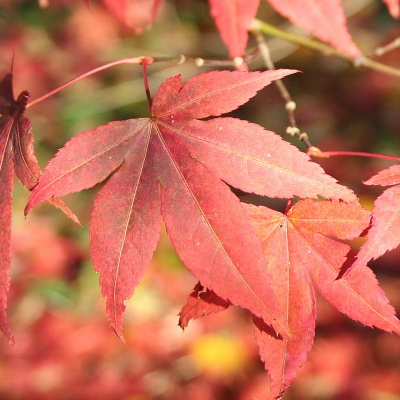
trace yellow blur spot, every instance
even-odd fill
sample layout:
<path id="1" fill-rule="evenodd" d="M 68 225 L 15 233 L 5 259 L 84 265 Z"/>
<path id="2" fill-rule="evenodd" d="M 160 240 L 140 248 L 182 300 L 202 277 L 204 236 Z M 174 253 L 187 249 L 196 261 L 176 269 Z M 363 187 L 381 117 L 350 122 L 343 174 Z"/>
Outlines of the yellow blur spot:
<path id="1" fill-rule="evenodd" d="M 249 353 L 243 343 L 236 338 L 219 335 L 206 335 L 201 337 L 191 345 L 190 353 L 199 368 L 206 372 L 218 375 L 233 375 L 239 373 L 249 361 Z"/>
<path id="2" fill-rule="evenodd" d="M 375 198 L 371 196 L 366 195 L 362 195 L 361 197 L 360 195 L 360 203 L 365 209 L 369 210 L 373 210 Z"/>

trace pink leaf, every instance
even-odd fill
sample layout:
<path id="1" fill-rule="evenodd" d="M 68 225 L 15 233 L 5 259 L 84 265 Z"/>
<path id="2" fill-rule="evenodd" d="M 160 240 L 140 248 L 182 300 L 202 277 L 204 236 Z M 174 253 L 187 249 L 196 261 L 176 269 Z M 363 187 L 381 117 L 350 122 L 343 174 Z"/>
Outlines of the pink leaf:
<path id="1" fill-rule="evenodd" d="M 316 312 L 315 303 L 315 297 L 307 270 L 307 249 L 296 245 L 295 239 L 290 237 L 291 232 L 290 223 L 284 215 L 264 207 L 256 207 L 246 204 L 246 209 L 251 217 L 262 243 L 264 253 L 268 261 L 268 270 L 271 274 L 281 307 L 286 311 L 285 318 L 291 333 L 290 339 L 279 337 L 258 318 L 254 318 L 255 334 L 261 357 L 271 378 L 271 396 L 275 398 L 280 397 L 288 386 L 292 383 L 296 376 L 299 368 L 305 361 L 312 346 L 314 337 Z"/>
<path id="2" fill-rule="evenodd" d="M 161 86 L 153 102 L 152 118 L 114 122 L 83 133 L 69 141 L 48 164 L 43 176 L 31 195 L 26 212 L 42 200 L 88 188 L 103 180 L 114 171 L 113 175 L 100 192 L 94 208 L 91 224 L 91 252 L 95 267 L 100 273 L 102 292 L 107 298 L 107 310 L 114 329 L 122 339 L 122 317 L 126 299 L 131 296 L 152 256 L 157 240 L 161 221 L 160 208 L 173 244 L 179 255 L 200 282 L 225 300 L 246 308 L 273 326 L 282 336 L 287 336 L 286 327 L 279 321 L 281 313 L 270 285 L 261 248 L 251 224 L 232 192 L 215 173 L 200 162 L 190 152 L 190 143 L 183 143 L 174 127 L 187 125 L 194 118 L 217 115 L 234 109 L 245 102 L 270 82 L 292 71 L 256 73 L 232 72 L 212 72 L 195 77 L 183 87 L 180 76 L 170 79 Z"/>
<path id="3" fill-rule="evenodd" d="M 209 0 L 212 16 L 224 42 L 228 48 L 231 58 L 243 56 L 247 45 L 249 24 L 256 15 L 260 0 Z"/>
<path id="4" fill-rule="evenodd" d="M 369 185 L 373 185 L 390 186 L 400 184 L 400 164 L 395 164 L 386 169 L 383 170 L 368 180 L 364 182 L 364 184 Z"/>
<path id="5" fill-rule="evenodd" d="M 322 40 L 331 44 L 337 49 L 355 57 L 360 56 L 361 52 L 354 43 L 349 34 L 346 25 L 346 18 L 343 11 L 340 0 L 267 0 L 280 14 L 286 17 L 294 24 L 298 26 Z"/>
<path id="6" fill-rule="evenodd" d="M 191 79 L 182 87 L 182 81 L 180 76 L 171 77 L 161 85 L 154 100 L 152 108 L 152 114 L 165 121 L 174 125 L 183 120 L 187 121 L 191 119 L 199 119 L 211 116 L 217 116 L 234 110 L 256 95 L 257 92 L 274 81 L 298 72 L 294 70 L 281 69 L 281 70 L 268 71 L 268 73 L 259 72 L 215 71 L 205 74 L 200 74 L 195 76 Z"/>
<path id="7" fill-rule="evenodd" d="M 125 301 L 131 297 L 151 260 L 158 241 L 161 224 L 160 191 L 152 164 L 147 156 L 152 150 L 148 145 L 149 137 L 143 136 L 136 143 L 126 160 L 119 169 L 104 186 L 97 197 L 92 215 L 90 235 L 90 248 L 95 268 L 100 274 L 100 284 L 103 296 L 107 298 L 106 308 L 110 316 L 110 324 L 121 339 L 123 339 L 122 328 L 122 319 L 125 308 Z"/>
<path id="8" fill-rule="evenodd" d="M 99 272 L 103 295 L 107 297 L 107 308 L 113 328 L 122 338 L 122 316 L 125 308 L 124 301 L 131 296 L 152 256 L 158 238 L 160 222 L 160 209 L 173 245 L 182 260 L 200 282 L 223 300 L 250 310 L 283 337 L 289 336 L 284 311 L 276 298 L 261 246 L 253 227 L 237 198 L 224 181 L 250 191 L 280 197 L 304 196 L 342 198 L 350 201 L 356 198 L 351 190 L 338 184 L 306 156 L 271 132 L 264 131 L 261 127 L 231 118 L 220 118 L 210 121 L 196 120 L 231 111 L 244 103 L 272 81 L 292 72 L 285 70 L 250 73 L 235 71 L 216 71 L 198 75 L 183 86 L 179 76 L 168 79 L 159 89 L 152 104 L 152 117 L 111 123 L 83 133 L 69 141 L 50 162 L 29 200 L 26 213 L 40 201 L 94 186 L 113 172 L 112 176 L 100 192 L 94 208 L 91 224 L 91 252 L 95 267 Z"/>
<path id="9" fill-rule="evenodd" d="M 350 250 L 350 246 L 323 236 L 327 235 L 343 239 L 356 238 L 369 224 L 370 214 L 357 203 L 348 204 L 335 201 L 316 201 L 306 199 L 298 202 L 285 215 L 267 208 L 244 205 L 251 218 L 262 244 L 263 250 L 268 262 L 268 270 L 272 278 L 280 307 L 286 310 L 284 317 L 291 333 L 291 338 L 280 338 L 260 320 L 254 317 L 256 337 L 261 356 L 271 377 L 272 398 L 279 398 L 294 379 L 300 366 L 304 363 L 313 342 L 316 312 L 313 285 L 340 311 L 352 318 L 369 326 L 375 326 L 388 331 L 400 332 L 400 322 L 396 317 L 393 308 L 379 286 L 373 273 L 365 266 L 338 276 Z"/>
<path id="10" fill-rule="evenodd" d="M 141 34 L 147 26 L 153 23 L 162 0 L 103 0 L 104 4 L 109 10 L 122 24 L 131 29 L 137 34 Z"/>
<path id="11" fill-rule="evenodd" d="M 174 127 L 176 135 L 191 149 L 191 153 L 209 168 L 214 170 L 224 181 L 241 190 L 271 197 L 290 198 L 294 196 L 307 197 L 314 197 L 318 194 L 326 198 L 339 198 L 348 201 L 354 201 L 356 197 L 353 192 L 344 186 L 337 184 L 335 179 L 325 174 L 321 167 L 310 160 L 308 156 L 290 144 L 274 133 L 266 130 L 255 124 L 232 118 L 217 118 L 209 121 L 191 121 L 183 125 Z M 247 134 L 243 135 L 244 130 Z"/>
<path id="12" fill-rule="evenodd" d="M 179 326 L 184 330 L 188 325 L 189 321 L 204 317 L 213 313 L 217 313 L 224 310 L 230 306 L 230 302 L 224 300 L 219 297 L 212 291 L 208 289 L 204 290 L 203 286 L 199 283 L 197 283 L 193 291 L 188 298 L 185 305 L 179 314 Z"/>
<path id="13" fill-rule="evenodd" d="M 400 186 L 395 186 L 385 190 L 383 194 L 379 196 L 375 202 L 372 219 L 372 226 L 368 232 L 366 241 L 358 253 L 355 265 L 364 265 L 373 260 L 381 256 L 385 253 L 397 247 L 400 243 Z"/>
<path id="14" fill-rule="evenodd" d="M 384 191 L 382 195 L 379 196 L 375 202 L 372 218 L 372 225 L 368 232 L 366 241 L 358 253 L 354 266 L 367 264 L 371 260 L 373 260 L 381 256 L 385 253 L 397 247 L 400 243 L 400 165 L 397 164 L 381 171 L 364 183 L 368 185 L 380 185 L 384 186 L 397 185 Z"/>
<path id="15" fill-rule="evenodd" d="M 131 147 L 130 140 L 135 139 L 148 122 L 145 118 L 127 121 L 116 121 L 89 131 L 84 132 L 79 136 L 70 140 L 64 147 L 48 164 L 38 186 L 34 189 L 26 210 L 26 214 L 36 204 L 43 200 L 56 196 L 61 196 L 88 188 L 102 181 L 123 162 L 125 155 Z"/>
<path id="16" fill-rule="evenodd" d="M 8 326 L 6 310 L 7 306 L 7 294 L 9 290 L 10 282 L 11 256 L 11 233 L 12 211 L 12 198 L 13 178 L 14 174 L 13 163 L 11 157 L 11 144 L 10 135 L 1 131 L 0 138 L 0 221 L 2 235 L 0 242 L 0 329 L 8 338 L 9 342 L 13 343 L 13 336 Z"/>
<path id="17" fill-rule="evenodd" d="M 249 220 L 245 216 L 237 198 L 230 190 L 200 164 L 185 153 L 172 134 L 164 130 L 163 141 L 158 150 L 158 154 L 162 156 L 159 167 L 159 177 L 162 187 L 162 212 L 171 242 L 185 264 L 203 285 L 211 289 L 221 298 L 248 309 L 274 327 L 278 332 L 286 334 L 285 327 L 279 320 L 280 310 L 276 305 L 274 292 L 270 290 L 270 281 L 262 254 L 261 248 Z M 182 208 L 186 210 L 184 219 L 181 214 Z M 243 257 L 244 249 L 247 257 Z"/>
<path id="18" fill-rule="evenodd" d="M 400 4 L 399 0 L 383 0 L 383 1 L 387 6 L 391 15 L 394 17 L 392 18 L 399 18 L 400 16 Z"/>
<path id="19" fill-rule="evenodd" d="M 10 343 L 14 343 L 14 339 L 8 326 L 6 313 L 7 303 L 7 294 L 10 286 L 11 252 L 12 198 L 13 180 L 14 172 L 27 189 L 31 190 L 37 183 L 41 173 L 33 148 L 33 135 L 29 119 L 24 116 L 29 96 L 27 91 L 21 92 L 17 99 L 14 98 L 13 89 L 13 76 L 11 72 L 6 74 L 0 82 L 0 199 L 0 223 L 2 236 L 0 242 L 0 328 L 7 337 Z M 60 199 L 51 199 L 52 203 L 58 207 L 76 222 L 79 222 L 75 216 Z"/>

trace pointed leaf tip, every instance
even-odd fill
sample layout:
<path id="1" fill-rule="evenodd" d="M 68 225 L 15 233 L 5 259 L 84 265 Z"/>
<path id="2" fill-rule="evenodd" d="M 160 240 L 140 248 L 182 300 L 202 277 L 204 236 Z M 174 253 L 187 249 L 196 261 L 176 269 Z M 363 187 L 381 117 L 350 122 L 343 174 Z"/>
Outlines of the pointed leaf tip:
<path id="1" fill-rule="evenodd" d="M 345 14 L 340 0 L 268 0 L 274 9 L 282 15 L 290 20 L 294 24 L 322 40 L 331 44 L 337 49 L 355 57 L 361 56 L 361 52 L 352 39 L 347 29 Z"/>
<path id="2" fill-rule="evenodd" d="M 182 87 L 182 81 L 180 76 L 171 77 L 161 85 L 154 98 L 152 109 L 152 114 L 161 119 L 175 124 L 182 120 L 199 119 L 220 115 L 235 110 L 257 94 L 257 92 L 273 82 L 299 71 L 287 69 L 260 72 L 230 71 L 224 70 L 207 72 L 196 75 L 190 79 Z"/>
<path id="3" fill-rule="evenodd" d="M 285 316 L 292 334 L 290 338 L 277 339 L 271 329 L 264 326 L 254 319 L 256 337 L 262 359 L 271 378 L 271 387 L 273 398 L 279 398 L 294 379 L 300 366 L 304 363 L 313 343 L 316 313 L 314 287 L 334 306 L 349 317 L 366 325 L 373 326 L 391 332 L 399 332 L 400 322 L 372 272 L 367 266 L 361 266 L 347 271 L 342 277 L 338 278 L 339 273 L 349 253 L 350 246 L 332 239 L 352 239 L 362 232 L 369 224 L 369 212 L 365 210 L 357 203 L 349 204 L 336 201 L 316 201 L 304 198 L 297 203 L 285 214 L 263 207 L 243 204 L 251 218 L 261 242 L 281 308 L 285 309 Z"/>
<path id="4" fill-rule="evenodd" d="M 383 0 L 383 1 L 386 5 L 392 17 L 397 19 L 400 18 L 400 1 L 398 0 Z"/>
<path id="5" fill-rule="evenodd" d="M 7 337 L 10 344 L 14 344 L 14 338 L 8 326 L 6 308 L 7 310 L 7 295 L 10 285 L 11 253 L 12 196 L 14 172 L 26 188 L 30 189 L 35 185 L 40 174 L 40 169 L 35 156 L 33 146 L 33 136 L 29 119 L 24 116 L 29 93 L 24 91 L 15 100 L 13 92 L 13 74 L 9 71 L 0 82 L 0 206 L 0 223 L 1 229 L 0 252 L 0 329 Z"/>
<path id="6" fill-rule="evenodd" d="M 238 0 L 234 1 L 228 0 L 209 0 L 211 10 L 211 14 L 220 33 L 222 39 L 228 48 L 230 56 L 233 58 L 243 56 L 247 45 L 249 26 L 254 17 L 256 16 L 260 0 Z"/>

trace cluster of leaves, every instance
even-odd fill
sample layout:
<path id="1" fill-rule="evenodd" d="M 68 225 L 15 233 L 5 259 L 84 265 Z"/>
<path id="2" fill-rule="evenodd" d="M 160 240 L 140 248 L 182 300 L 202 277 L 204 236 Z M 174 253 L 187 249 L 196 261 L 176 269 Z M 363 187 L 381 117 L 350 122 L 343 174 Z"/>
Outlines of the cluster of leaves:
<path id="1" fill-rule="evenodd" d="M 82 247 L 82 241 L 60 235 L 58 221 L 68 223 L 61 214 L 58 220 L 46 213 L 31 213 L 28 224 L 21 219 L 15 222 L 13 234 L 13 261 L 14 267 L 9 298 L 13 333 L 17 343 L 10 347 L 4 339 L 0 341 L 0 367 L 4 376 L 0 383 L 0 397 L 5 398 L 37 398 L 48 400 L 64 397 L 65 393 L 81 400 L 138 397 L 148 400 L 156 398 L 175 399 L 229 399 L 233 400 L 266 399 L 269 392 L 265 370 L 259 360 L 258 350 L 247 314 L 237 307 L 207 317 L 190 324 L 183 334 L 176 326 L 176 312 L 187 294 L 188 286 L 194 280 L 174 256 L 164 229 L 158 248 L 144 279 L 129 304 L 124 319 L 125 345 L 110 332 L 104 313 L 104 304 L 97 290 L 97 275 L 88 261 L 80 262 L 77 248 Z M 381 392 L 395 394 L 399 392 L 397 361 L 399 357 L 398 337 L 376 329 L 365 329 L 332 310 L 329 304 L 320 301 L 318 305 L 318 333 L 306 363 L 284 398 L 296 400 L 310 398 L 309 387 L 313 387 L 313 397 L 335 399 L 346 393 L 348 398 L 377 398 Z M 392 286 L 391 299 L 395 302 L 399 300 L 395 290 L 399 280 L 393 277 L 390 281 L 381 281 L 387 291 Z"/>
<path id="2" fill-rule="evenodd" d="M 0 322 L 2 331 L 13 341 L 6 317 L 6 296 L 9 288 L 11 259 L 11 196 L 13 171 L 32 193 L 25 213 L 41 201 L 49 199 L 70 216 L 74 215 L 56 198 L 94 186 L 111 175 L 96 199 L 90 225 L 90 246 L 94 267 L 100 274 L 100 283 L 112 327 L 121 339 L 125 300 L 131 297 L 152 257 L 158 240 L 162 219 L 177 253 L 199 282 L 180 315 L 180 326 L 185 327 L 189 320 L 224 310 L 232 304 L 250 310 L 261 356 L 272 379 L 271 396 L 278 399 L 292 382 L 306 358 L 314 339 L 316 311 L 314 287 L 341 312 L 364 324 L 400 334 L 400 322 L 367 263 L 399 244 L 398 230 L 400 225 L 398 185 L 386 190 L 378 199 L 372 216 L 360 206 L 356 195 L 348 188 L 339 184 L 307 156 L 275 134 L 247 121 L 219 117 L 245 103 L 268 84 L 295 72 L 290 69 L 264 72 L 216 71 L 197 75 L 183 85 L 180 76 L 169 78 L 150 101 L 151 117 L 113 122 L 82 133 L 68 142 L 49 163 L 42 176 L 33 152 L 31 126 L 24 114 L 29 96 L 26 91 L 14 99 L 11 72 L 0 83 L 0 173 L 1 177 L 0 206 L 2 227 L 1 306 Z M 287 3 L 270 1 L 271 5 L 295 23 L 355 58 L 361 54 L 347 32 L 343 12 L 338 1 L 320 2 L 308 0 Z M 232 57 L 243 56 L 246 47 L 248 31 L 260 1 L 210 1 L 211 13 Z M 283 214 L 266 207 L 257 207 L 240 203 L 227 184 L 243 191 L 273 198 L 302 198 Z M 394 166 L 370 179 L 366 184 L 395 185 L 399 182 L 399 168 Z M 369 227 L 367 241 L 356 257 L 344 242 L 358 237 Z M 126 17 L 127 2 L 103 2 L 119 17 Z M 398 15 L 398 3 L 386 1 L 393 15 Z M 161 1 L 151 2 L 153 18 Z"/>
<path id="3" fill-rule="evenodd" d="M 296 25 L 320 39 L 329 43 L 339 50 L 356 57 L 362 54 L 360 50 L 353 41 L 346 27 L 346 18 L 340 0 L 331 0 L 322 2 L 317 0 L 266 0 L 276 11 Z M 235 1 L 225 0 L 209 0 L 212 16 L 224 42 L 227 46 L 231 57 L 240 57 L 244 54 L 248 40 L 248 32 L 252 22 L 256 16 L 261 0 L 239 0 Z M 124 24 L 131 29 L 138 30 L 140 23 L 137 18 L 137 9 L 141 8 L 142 14 L 146 14 L 148 23 L 152 23 L 163 0 L 153 0 L 138 4 L 136 1 L 120 0 L 115 1 L 103 0 L 106 7 Z M 394 18 L 400 18 L 400 5 L 398 0 L 383 0 Z"/>

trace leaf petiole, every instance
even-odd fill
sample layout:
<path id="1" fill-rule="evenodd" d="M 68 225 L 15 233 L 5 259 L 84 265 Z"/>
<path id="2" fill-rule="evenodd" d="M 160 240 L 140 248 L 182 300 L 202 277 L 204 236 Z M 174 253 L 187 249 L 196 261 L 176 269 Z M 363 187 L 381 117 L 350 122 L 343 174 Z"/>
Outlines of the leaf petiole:
<path id="1" fill-rule="evenodd" d="M 260 20 L 254 19 L 250 28 L 253 31 L 258 31 L 287 41 L 298 45 L 318 51 L 326 55 L 333 55 L 345 60 L 350 61 L 356 67 L 363 67 L 378 71 L 385 74 L 397 77 L 400 77 L 400 69 L 383 64 L 365 56 L 354 57 L 335 48 L 315 40 L 309 38 L 301 37 L 292 34 Z"/>
<path id="2" fill-rule="evenodd" d="M 314 146 L 313 146 L 308 149 L 307 154 L 310 156 L 321 158 L 328 158 L 332 156 L 353 156 L 364 157 L 384 159 L 389 160 L 396 161 L 400 162 L 400 157 L 393 156 L 381 154 L 364 152 L 342 151 L 329 151 L 325 152 Z"/>
<path id="3" fill-rule="evenodd" d="M 181 64 L 187 62 L 196 64 L 199 68 L 205 65 L 212 66 L 217 66 L 236 67 L 237 60 L 211 60 L 200 58 L 193 58 L 182 55 L 179 57 L 155 57 L 143 56 L 132 58 L 125 58 L 101 66 L 76 77 L 68 81 L 64 84 L 27 104 L 26 108 L 29 108 L 39 103 L 56 94 L 67 87 L 85 78 L 112 67 L 125 64 L 136 64 L 138 65 L 151 64 L 155 62 L 174 62 Z M 253 60 L 259 56 L 258 50 L 255 51 L 243 57 L 242 62 L 247 63 Z"/>
<path id="4" fill-rule="evenodd" d="M 142 62 L 143 72 L 143 77 L 145 90 L 146 94 L 150 109 L 152 108 L 152 99 L 149 87 L 148 77 L 147 70 L 147 65 L 151 63 L 152 62 L 149 63 L 147 58 L 145 57 Z"/>

